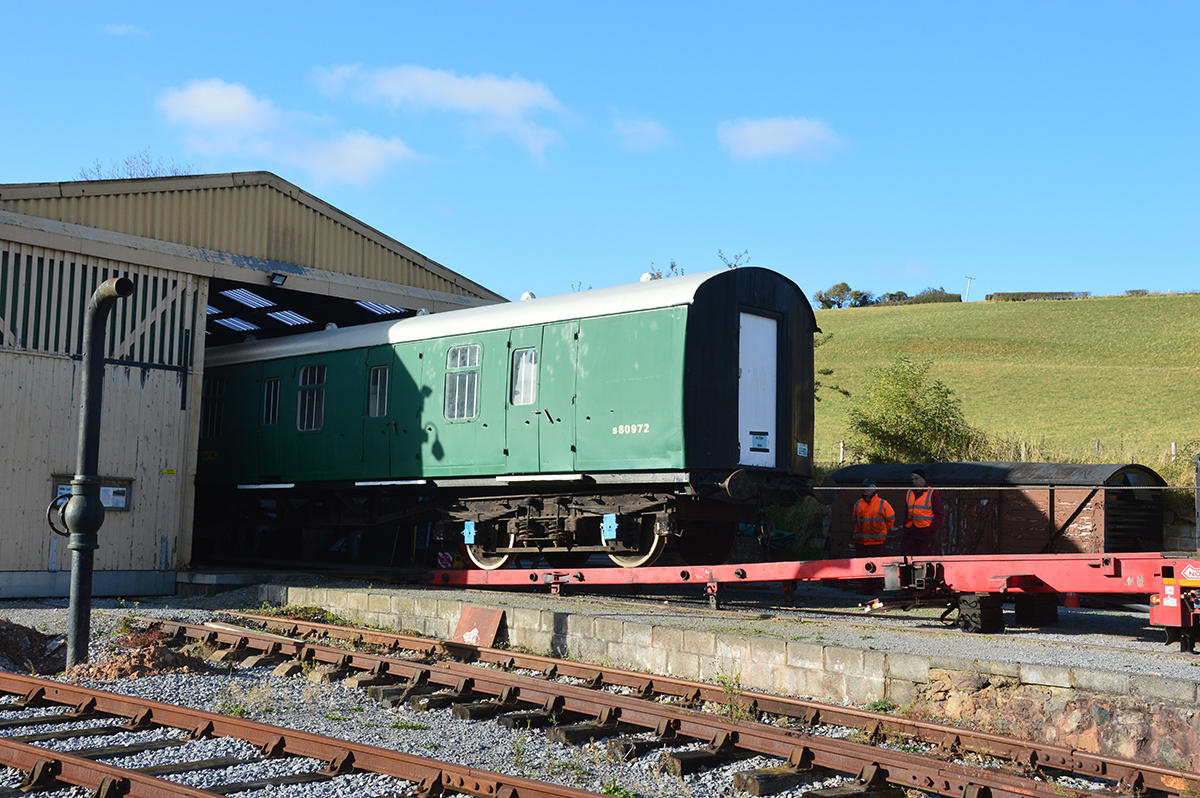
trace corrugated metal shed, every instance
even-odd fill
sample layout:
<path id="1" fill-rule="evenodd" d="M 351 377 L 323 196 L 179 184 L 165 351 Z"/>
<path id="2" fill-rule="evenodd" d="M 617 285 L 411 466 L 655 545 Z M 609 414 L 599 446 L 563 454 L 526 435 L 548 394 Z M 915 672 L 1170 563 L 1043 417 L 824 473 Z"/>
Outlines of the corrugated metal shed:
<path id="1" fill-rule="evenodd" d="M 496 302 L 503 298 L 269 172 L 237 173 L 137 179 L 25 184 L 0 184 L 0 209 L 22 214 L 280 263 Z"/>
<path id="2" fill-rule="evenodd" d="M 83 312 L 94 288 L 109 277 L 125 276 L 135 281 L 135 294 L 114 306 L 107 335 L 100 476 L 126 506 L 108 508 L 95 561 L 94 592 L 101 596 L 174 592 L 175 572 L 189 566 L 201 388 L 206 343 L 246 335 L 213 322 L 232 317 L 230 295 L 260 294 L 267 303 L 262 316 L 296 307 L 311 314 L 308 329 L 321 329 L 327 322 L 409 316 L 419 308 L 437 312 L 497 302 L 502 298 L 374 230 L 271 174 L 251 174 L 0 186 L 0 418 L 0 515 L 5 545 L 0 548 L 0 597 L 67 595 L 69 558 L 64 542 L 46 529 L 45 507 L 74 470 Z M 288 332 L 284 324 L 263 334 Z M 321 317 L 327 307 L 335 318 Z"/>
<path id="3" fill-rule="evenodd" d="M 830 543 L 832 556 L 852 556 L 852 509 L 865 478 L 875 479 L 881 495 L 896 509 L 898 524 L 904 525 L 905 496 L 913 469 L 922 467 L 930 484 L 939 490 L 946 515 L 939 538 L 939 552 L 945 554 L 970 554 L 1064 552 L 1088 553 L 1161 550 L 1163 533 L 1162 490 L 1167 484 L 1153 469 L 1137 464 L 1084 464 L 986 462 L 867 465 L 848 466 L 832 474 L 826 484 L 850 489 L 822 493 L 832 504 Z M 888 554 L 899 553 L 900 532 L 893 532 L 885 545 Z"/>

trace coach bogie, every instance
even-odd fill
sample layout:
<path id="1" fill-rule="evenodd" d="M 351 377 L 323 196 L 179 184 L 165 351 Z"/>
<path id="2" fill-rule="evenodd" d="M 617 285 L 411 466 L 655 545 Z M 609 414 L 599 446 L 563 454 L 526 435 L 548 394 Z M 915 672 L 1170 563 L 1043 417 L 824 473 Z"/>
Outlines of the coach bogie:
<path id="1" fill-rule="evenodd" d="M 655 514 L 646 514 L 638 516 L 622 516 L 617 518 L 615 524 L 608 518 L 602 525 L 602 541 L 609 559 L 617 565 L 626 568 L 633 568 L 652 565 L 666 549 L 667 534 L 659 535 L 660 527 Z"/>
<path id="2" fill-rule="evenodd" d="M 512 534 L 507 531 L 508 524 L 482 523 L 477 524 L 469 522 L 464 530 L 464 535 L 468 556 L 475 565 L 484 570 L 493 570 L 505 567 L 511 563 L 517 555 L 513 553 L 514 543 Z"/>

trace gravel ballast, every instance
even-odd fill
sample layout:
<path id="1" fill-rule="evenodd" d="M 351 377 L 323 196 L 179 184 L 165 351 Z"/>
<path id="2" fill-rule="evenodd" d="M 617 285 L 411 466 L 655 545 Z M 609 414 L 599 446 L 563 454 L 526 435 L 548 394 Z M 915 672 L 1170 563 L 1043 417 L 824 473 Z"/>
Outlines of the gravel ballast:
<path id="1" fill-rule="evenodd" d="M 781 761 L 758 757 L 679 779 L 660 771 L 658 753 L 625 764 L 607 761 L 604 741 L 575 747 L 550 742 L 540 731 L 506 729 L 493 721 L 459 721 L 447 709 L 423 713 L 400 707 L 386 710 L 364 691 L 338 683 L 318 684 L 302 677 L 280 678 L 266 668 L 235 668 L 221 673 L 174 673 L 81 684 L 134 696 L 218 712 L 483 769 L 617 794 L 624 790 L 649 798 L 706 798 L 731 795 L 733 775 L 743 770 L 779 766 Z M 945 656 L 980 657 L 980 637 L 940 627 L 934 610 L 867 618 L 840 592 L 800 591 L 797 601 L 810 609 L 785 609 L 750 591 L 726 594 L 723 611 L 709 612 L 701 596 L 672 595 L 637 598 L 622 596 L 574 597 L 414 589 L 479 605 L 551 607 L 691 628 L 808 639 L 821 644 Z M 1060 628 L 1015 631 L 987 639 L 987 658 L 1162 675 L 1200 680 L 1199 659 L 1167 655 L 1136 610 L 1060 610 Z M 142 615 L 202 623 L 220 618 L 219 609 L 242 610 L 260 605 L 258 590 L 253 587 L 211 597 L 137 601 L 95 599 L 88 660 L 99 663 L 111 654 L 123 616 Z M 286 786 L 246 794 L 281 796 L 372 796 L 402 793 L 412 788 L 381 777 L 356 774 L 316 784 Z M 66 600 L 24 600 L 0 601 L 0 616 L 49 634 L 64 634 L 67 619 Z M 244 742 L 210 740 L 141 754 L 113 763 L 126 767 L 214 757 L 250 755 Z M 221 779 L 240 781 L 267 777 L 271 768 L 321 769 L 321 762 L 287 760 L 241 766 L 238 773 L 224 772 Z M 75 749 L 151 738 L 133 734 L 96 740 L 72 740 L 67 744 Z M 801 785 L 781 795 L 792 798 L 817 787 L 843 785 L 849 779 L 837 777 Z M 193 774 L 187 783 L 203 788 L 212 774 Z M 10 785 L 17 774 L 10 772 L 1 784 Z M 156 731 L 147 734 L 171 737 L 171 732 Z M 344 583 L 349 590 L 363 585 Z"/>

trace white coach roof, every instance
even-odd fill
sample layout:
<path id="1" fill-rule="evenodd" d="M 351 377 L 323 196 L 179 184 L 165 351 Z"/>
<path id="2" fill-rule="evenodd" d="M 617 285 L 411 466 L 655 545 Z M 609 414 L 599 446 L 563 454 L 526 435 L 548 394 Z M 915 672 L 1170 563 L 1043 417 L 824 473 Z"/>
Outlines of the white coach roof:
<path id="1" fill-rule="evenodd" d="M 399 320 L 212 348 L 205 353 L 206 367 L 289 357 L 480 332 L 647 310 L 690 304 L 701 284 L 730 270 L 719 270 L 555 296 L 451 311 Z"/>

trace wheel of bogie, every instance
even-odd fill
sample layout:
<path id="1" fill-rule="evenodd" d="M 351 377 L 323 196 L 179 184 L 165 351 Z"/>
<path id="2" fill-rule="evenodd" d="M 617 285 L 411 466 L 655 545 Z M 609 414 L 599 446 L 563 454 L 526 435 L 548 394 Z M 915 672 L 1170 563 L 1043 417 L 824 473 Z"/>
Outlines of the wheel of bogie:
<path id="1" fill-rule="evenodd" d="M 637 552 L 628 551 L 608 554 L 610 560 L 617 565 L 626 568 L 634 568 L 647 566 L 653 564 L 662 553 L 666 545 L 666 537 L 655 535 L 655 521 L 654 516 L 648 515 L 639 519 L 639 544 Z"/>
<path id="2" fill-rule="evenodd" d="M 477 567 L 483 570 L 495 570 L 503 568 L 512 563 L 518 555 L 513 553 L 504 553 L 488 552 L 484 544 L 471 544 L 466 547 L 468 556 L 472 563 Z M 512 547 L 514 540 L 512 534 L 497 534 L 497 543 L 505 547 Z"/>
<path id="3" fill-rule="evenodd" d="M 569 552 L 549 552 L 543 553 L 543 557 L 550 568 L 560 569 L 570 569 L 582 567 L 587 562 L 590 557 L 591 552 L 581 551 L 571 551 Z"/>
<path id="4" fill-rule="evenodd" d="M 727 561 L 732 553 L 738 535 L 739 523 L 732 521 L 691 520 L 681 523 L 681 536 L 677 545 L 679 555 L 690 566 L 718 565 Z"/>

